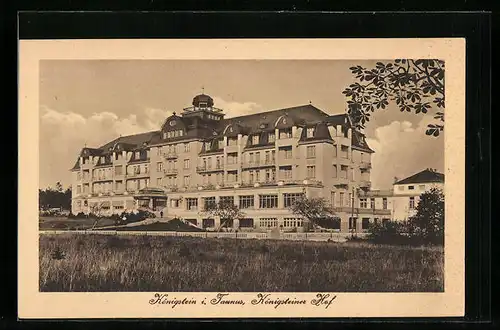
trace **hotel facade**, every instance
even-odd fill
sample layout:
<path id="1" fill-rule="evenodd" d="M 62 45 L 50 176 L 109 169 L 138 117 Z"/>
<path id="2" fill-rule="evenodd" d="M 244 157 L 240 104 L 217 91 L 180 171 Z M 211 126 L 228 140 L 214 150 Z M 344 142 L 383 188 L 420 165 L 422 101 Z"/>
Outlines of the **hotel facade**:
<path id="1" fill-rule="evenodd" d="M 146 208 L 165 218 L 179 217 L 203 228 L 218 228 L 221 220 L 208 217 L 204 210 L 207 205 L 222 200 L 236 204 L 246 217 L 234 220 L 229 226 L 242 230 L 278 228 L 285 230 L 302 227 L 304 221 L 289 210 L 289 206 L 303 193 L 310 197 L 322 197 L 329 201 L 340 221 L 339 232 L 364 231 L 370 222 L 394 218 L 387 195 L 370 194 L 371 150 L 365 140 L 365 136 L 354 128 L 346 114 L 329 115 L 310 104 L 226 119 L 223 110 L 216 108 L 210 96 L 202 94 L 194 97 L 191 106 L 167 118 L 158 131 L 120 137 L 98 148 L 83 148 L 72 170 L 72 214 L 98 212 L 109 214 Z"/>

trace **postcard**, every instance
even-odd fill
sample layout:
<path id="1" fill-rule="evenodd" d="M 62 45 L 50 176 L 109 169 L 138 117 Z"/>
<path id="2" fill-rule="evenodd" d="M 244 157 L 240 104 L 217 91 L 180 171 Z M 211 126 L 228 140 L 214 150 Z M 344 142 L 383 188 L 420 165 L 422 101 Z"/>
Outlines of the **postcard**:
<path id="1" fill-rule="evenodd" d="M 18 305 L 20 319 L 167 318 L 244 318 L 435 317 L 464 316 L 465 293 L 465 40 L 459 38 L 413 39 L 290 39 L 20 40 L 19 45 L 19 158 Z"/>

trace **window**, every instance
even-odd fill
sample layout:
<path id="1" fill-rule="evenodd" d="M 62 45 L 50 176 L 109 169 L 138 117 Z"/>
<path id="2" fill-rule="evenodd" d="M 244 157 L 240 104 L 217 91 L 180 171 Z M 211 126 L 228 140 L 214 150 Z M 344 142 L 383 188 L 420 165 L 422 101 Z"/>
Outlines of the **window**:
<path id="1" fill-rule="evenodd" d="M 388 204 L 387 202 L 387 198 L 383 197 L 385 198 L 382 199 L 383 209 L 387 209 Z"/>
<path id="2" fill-rule="evenodd" d="M 242 209 L 254 208 L 254 196 L 252 195 L 245 195 L 243 196 L 239 196 L 239 208 Z"/>
<path id="3" fill-rule="evenodd" d="M 335 157 L 336 159 L 337 155 L 337 147 L 335 144 L 333 147 L 333 157 Z"/>
<path id="4" fill-rule="evenodd" d="M 339 194 L 339 206 L 341 206 L 341 208 L 344 204 L 344 199 L 345 193 L 341 192 Z"/>
<path id="5" fill-rule="evenodd" d="M 285 159 L 292 159 L 292 147 L 291 146 L 289 147 L 280 148 L 279 150 L 280 154 L 280 158 L 281 157 Z"/>
<path id="6" fill-rule="evenodd" d="M 315 129 L 316 128 L 307 128 L 307 138 L 311 138 L 314 137 Z"/>
<path id="7" fill-rule="evenodd" d="M 306 151 L 306 157 L 309 158 L 315 158 L 316 156 L 315 149 L 316 151 L 315 146 L 307 146 Z"/>
<path id="8" fill-rule="evenodd" d="M 367 200 L 366 198 L 362 198 L 359 200 L 360 204 L 360 208 L 367 208 Z"/>
<path id="9" fill-rule="evenodd" d="M 123 210 L 124 208 L 124 206 L 122 205 L 115 205 L 114 208 L 116 210 Z"/>
<path id="10" fill-rule="evenodd" d="M 347 179 L 348 173 L 348 166 L 344 165 L 341 165 L 340 172 L 340 178 Z"/>
<path id="11" fill-rule="evenodd" d="M 178 208 L 179 206 L 179 200 L 177 199 L 172 199 L 170 200 L 171 204 L 170 202 L 172 208 Z"/>
<path id="12" fill-rule="evenodd" d="M 281 179 L 285 180 L 292 179 L 292 167 L 290 166 L 286 166 L 284 167 L 280 167 L 279 169 L 280 173 L 279 174 Z"/>
<path id="13" fill-rule="evenodd" d="M 419 189 L 422 191 L 425 190 L 425 185 L 419 185 Z"/>
<path id="14" fill-rule="evenodd" d="M 268 136 L 268 143 L 274 143 L 275 141 L 275 134 L 273 133 L 269 133 Z"/>
<path id="15" fill-rule="evenodd" d="M 184 146 L 184 152 L 190 152 L 190 145 L 189 143 L 185 143 Z"/>
<path id="16" fill-rule="evenodd" d="M 234 205 L 234 196 L 221 196 L 220 199 L 220 203 L 223 205 Z"/>
<path id="17" fill-rule="evenodd" d="M 227 160 L 228 164 L 236 164 L 237 162 L 237 153 L 228 153 L 228 158 Z"/>
<path id="18" fill-rule="evenodd" d="M 374 198 L 370 198 L 370 207 L 371 209 L 375 209 L 375 200 Z"/>
<path id="19" fill-rule="evenodd" d="M 157 187 L 161 187 L 162 185 L 162 178 L 157 178 Z"/>
<path id="20" fill-rule="evenodd" d="M 278 196 L 276 195 L 260 195 L 259 198 L 259 204 L 260 208 L 277 208 L 278 206 Z"/>
<path id="21" fill-rule="evenodd" d="M 335 192 L 332 191 L 331 193 L 331 197 L 330 202 L 331 206 L 336 206 L 336 196 Z"/>
<path id="22" fill-rule="evenodd" d="M 82 176 L 81 172 L 77 172 L 77 179 L 79 182 L 82 178 Z"/>
<path id="23" fill-rule="evenodd" d="M 411 209 L 415 209 L 415 199 L 414 197 L 410 197 L 409 200 L 409 208 Z"/>
<path id="24" fill-rule="evenodd" d="M 284 207 L 288 208 L 289 207 L 290 207 L 299 199 L 304 195 L 301 193 L 285 193 L 284 195 L 283 193 L 284 203 Z"/>
<path id="25" fill-rule="evenodd" d="M 115 175 L 122 175 L 123 173 L 123 168 L 120 164 L 119 166 L 115 166 Z"/>
<path id="26" fill-rule="evenodd" d="M 211 142 L 205 142 L 204 145 L 205 151 L 211 150 Z"/>
<path id="27" fill-rule="evenodd" d="M 252 138 L 252 145 L 258 145 L 259 143 L 259 135 L 253 135 Z"/>
<path id="28" fill-rule="evenodd" d="M 214 219 L 208 218 L 204 218 L 206 219 L 202 219 L 202 227 L 205 228 L 210 228 L 215 227 L 215 223 Z"/>
<path id="29" fill-rule="evenodd" d="M 240 219 L 239 224 L 241 228 L 251 228 L 255 225 L 254 224 L 253 218 L 242 218 L 244 219 Z"/>
<path id="30" fill-rule="evenodd" d="M 410 186 L 408 186 L 408 190 L 414 190 L 414 186 L 412 185 Z"/>
<path id="31" fill-rule="evenodd" d="M 278 226 L 278 222 L 277 218 L 260 218 L 259 221 L 259 226 L 262 227 L 267 228 L 272 227 L 276 227 Z"/>
<path id="32" fill-rule="evenodd" d="M 135 159 L 140 159 L 140 152 L 136 151 L 138 152 L 135 152 Z"/>
<path id="33" fill-rule="evenodd" d="M 303 223 L 302 219 L 300 218 L 284 218 L 283 221 L 283 227 L 290 228 L 302 227 Z"/>
<path id="34" fill-rule="evenodd" d="M 236 146 L 238 141 L 237 138 L 238 137 L 228 137 L 227 142 L 228 142 L 228 146 Z"/>
<path id="35" fill-rule="evenodd" d="M 255 173 L 255 181 L 258 182 L 260 181 L 260 170 L 256 170 Z"/>
<path id="36" fill-rule="evenodd" d="M 286 128 L 288 129 L 283 129 L 279 130 L 279 138 L 282 139 L 292 138 L 292 129 L 290 128 Z"/>
<path id="37" fill-rule="evenodd" d="M 223 140 L 219 140 L 217 141 L 218 149 L 223 149 L 224 147 L 224 142 Z"/>
<path id="38" fill-rule="evenodd" d="M 255 178 L 254 174 L 254 171 L 249 171 L 249 182 L 250 184 L 254 183 L 254 176 Z"/>
<path id="39" fill-rule="evenodd" d="M 370 220 L 369 218 L 362 218 L 361 228 L 363 229 L 367 229 L 369 228 Z"/>
<path id="40" fill-rule="evenodd" d="M 349 159 L 349 147 L 347 146 L 341 145 L 341 157 L 344 158 Z"/>
<path id="41" fill-rule="evenodd" d="M 77 185 L 77 194 L 81 194 L 82 190 L 82 186 L 81 185 Z"/>
<path id="42" fill-rule="evenodd" d="M 190 159 L 185 159 L 184 162 L 184 167 L 182 168 L 186 169 L 189 169 L 190 167 Z"/>
<path id="43" fill-rule="evenodd" d="M 105 157 L 101 157 L 100 159 L 101 163 L 105 163 Z"/>
<path id="44" fill-rule="evenodd" d="M 190 176 L 184 176 L 184 182 L 183 182 L 185 187 L 188 187 L 190 184 Z"/>
<path id="45" fill-rule="evenodd" d="M 357 218 L 355 218 L 349 217 L 349 229 L 351 230 L 355 230 L 356 228 L 356 226 Z"/>
<path id="46" fill-rule="evenodd" d="M 158 172 L 162 172 L 163 170 L 163 162 L 157 162 L 156 171 Z"/>
<path id="47" fill-rule="evenodd" d="M 265 180 L 267 182 L 273 182 L 275 181 L 276 173 L 275 168 L 271 168 L 273 169 L 266 169 L 265 174 L 266 175 Z"/>
<path id="48" fill-rule="evenodd" d="M 203 206 L 205 210 L 210 209 L 208 208 L 212 207 L 216 205 L 215 197 L 206 197 L 202 200 L 204 200 L 204 206 Z"/>
<path id="49" fill-rule="evenodd" d="M 307 178 L 315 178 L 315 166 L 307 166 Z"/>
<path id="50" fill-rule="evenodd" d="M 332 176 L 333 178 L 337 178 L 337 165 L 333 165 L 332 170 Z"/>
<path id="51" fill-rule="evenodd" d="M 161 156 L 162 152 L 162 151 L 161 147 L 158 147 L 157 150 L 157 156 Z"/>
<path id="52" fill-rule="evenodd" d="M 115 190 L 118 190 L 119 191 L 123 189 L 123 182 L 121 181 L 116 181 L 115 184 Z"/>
<path id="53" fill-rule="evenodd" d="M 260 152 L 256 152 L 255 155 L 255 162 L 256 164 L 260 164 Z"/>
<path id="54" fill-rule="evenodd" d="M 196 198 L 186 198 L 186 209 L 189 210 L 197 210 L 198 206 L 198 199 Z"/>
<path id="55" fill-rule="evenodd" d="M 403 191 L 404 190 L 404 186 L 398 186 L 398 190 Z"/>

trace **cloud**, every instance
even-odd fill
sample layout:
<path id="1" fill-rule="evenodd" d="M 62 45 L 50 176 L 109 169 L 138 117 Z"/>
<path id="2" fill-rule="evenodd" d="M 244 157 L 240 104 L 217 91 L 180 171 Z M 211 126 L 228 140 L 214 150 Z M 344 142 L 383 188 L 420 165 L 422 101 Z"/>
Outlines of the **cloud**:
<path id="1" fill-rule="evenodd" d="M 214 97 L 214 103 L 216 107 L 223 109 L 225 114 L 226 114 L 225 118 L 229 118 L 243 115 L 250 114 L 258 113 L 264 111 L 264 108 L 260 105 L 254 102 L 246 102 L 240 103 L 242 102 L 227 101 L 219 97 Z"/>
<path id="2" fill-rule="evenodd" d="M 395 177 L 401 179 L 418 172 L 426 168 L 434 168 L 441 172 L 444 172 L 444 137 L 442 135 L 437 138 L 425 135 L 425 129 L 433 120 L 431 116 L 425 116 L 416 126 L 407 121 L 394 121 L 387 125 L 379 127 L 375 130 L 375 138 L 367 138 L 368 143 L 375 152 L 372 156 L 372 167 L 371 176 L 373 189 L 390 189 Z"/>
<path id="3" fill-rule="evenodd" d="M 55 184 L 59 180 L 66 186 L 70 184 L 70 174 L 69 170 L 74 164 L 81 149 L 85 145 L 92 147 L 98 147 L 120 136 L 140 133 L 158 129 L 170 113 L 161 109 L 147 108 L 139 115 L 133 114 L 123 117 L 111 112 L 99 112 L 86 117 L 74 112 L 61 112 L 41 105 L 40 113 L 40 186 L 44 187 Z"/>

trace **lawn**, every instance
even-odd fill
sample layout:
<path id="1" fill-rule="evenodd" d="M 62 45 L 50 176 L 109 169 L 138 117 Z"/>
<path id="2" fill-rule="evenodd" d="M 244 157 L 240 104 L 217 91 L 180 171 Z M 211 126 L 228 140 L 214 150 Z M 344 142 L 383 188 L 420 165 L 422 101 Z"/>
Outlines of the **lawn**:
<path id="1" fill-rule="evenodd" d="M 247 240 L 183 237 L 171 237 L 80 235 L 70 233 L 58 235 L 40 235 L 40 291 L 91 291 L 95 292 L 124 291 L 161 291 L 165 292 L 198 291 L 225 292 L 281 292 L 286 291 L 321 292 L 442 292 L 444 287 L 443 269 L 444 255 L 442 248 L 423 248 L 373 245 L 366 243 L 307 242 L 276 240 Z"/>
<path id="2" fill-rule="evenodd" d="M 81 230 L 88 229 L 92 227 L 95 221 L 95 218 L 78 218 L 56 217 L 39 217 L 39 230 L 75 230 L 73 229 Z M 98 222 L 97 226 L 109 226 L 114 225 L 114 220 L 104 218 Z"/>

